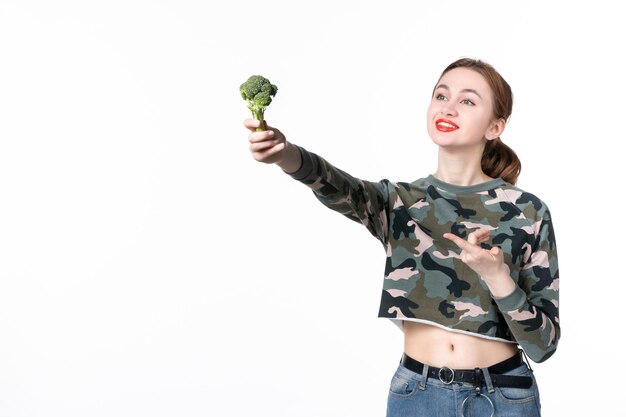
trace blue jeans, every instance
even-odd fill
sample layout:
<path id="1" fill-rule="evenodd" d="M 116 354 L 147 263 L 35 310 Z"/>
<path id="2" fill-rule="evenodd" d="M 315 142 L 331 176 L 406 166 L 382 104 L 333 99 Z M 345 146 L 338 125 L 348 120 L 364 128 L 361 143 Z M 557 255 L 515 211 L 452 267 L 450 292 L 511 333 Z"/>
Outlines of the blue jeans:
<path id="1" fill-rule="evenodd" d="M 529 376 L 533 378 L 533 386 L 527 389 L 519 388 L 507 388 L 493 387 L 495 392 L 489 393 L 486 387 L 481 387 L 478 395 L 475 387 L 471 384 L 463 383 L 454 383 L 446 385 L 437 378 L 427 378 L 426 382 L 422 376 L 400 365 L 392 378 L 389 392 L 387 408 L 387 417 L 488 417 L 492 416 L 521 417 L 540 417 L 540 403 L 538 387 L 533 373 L 525 363 L 517 368 L 505 373 L 505 375 L 512 375 Z"/>

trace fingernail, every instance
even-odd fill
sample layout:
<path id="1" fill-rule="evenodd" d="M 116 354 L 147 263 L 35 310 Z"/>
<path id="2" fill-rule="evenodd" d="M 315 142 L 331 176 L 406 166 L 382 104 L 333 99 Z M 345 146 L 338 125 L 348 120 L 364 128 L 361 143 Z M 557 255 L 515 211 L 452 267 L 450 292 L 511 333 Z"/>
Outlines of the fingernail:
<path id="1" fill-rule="evenodd" d="M 270 130 L 268 132 L 268 136 L 271 137 L 275 136 L 274 135 L 274 131 Z"/>

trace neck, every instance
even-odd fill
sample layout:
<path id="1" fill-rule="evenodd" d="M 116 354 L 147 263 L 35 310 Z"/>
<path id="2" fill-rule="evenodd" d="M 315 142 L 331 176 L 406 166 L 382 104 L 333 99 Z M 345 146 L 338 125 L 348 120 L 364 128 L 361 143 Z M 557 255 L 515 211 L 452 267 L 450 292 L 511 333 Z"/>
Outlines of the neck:
<path id="1" fill-rule="evenodd" d="M 483 172 L 481 168 L 481 161 L 483 146 L 470 149 L 452 149 L 439 147 L 438 156 L 438 166 L 436 171 L 433 176 L 442 181 L 451 184 L 463 186 L 469 186 L 482 183 L 492 179 Z"/>

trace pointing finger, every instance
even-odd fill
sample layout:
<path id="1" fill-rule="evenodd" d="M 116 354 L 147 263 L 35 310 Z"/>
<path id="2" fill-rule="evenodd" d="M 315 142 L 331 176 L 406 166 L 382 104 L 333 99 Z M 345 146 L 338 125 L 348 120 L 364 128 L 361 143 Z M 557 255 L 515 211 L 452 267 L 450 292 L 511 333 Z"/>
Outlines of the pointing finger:
<path id="1" fill-rule="evenodd" d="M 471 253 L 475 252 L 476 250 L 480 250 L 480 248 L 461 238 L 451 233 L 444 233 L 443 237 L 449 240 L 450 240 L 463 250 L 467 251 Z"/>

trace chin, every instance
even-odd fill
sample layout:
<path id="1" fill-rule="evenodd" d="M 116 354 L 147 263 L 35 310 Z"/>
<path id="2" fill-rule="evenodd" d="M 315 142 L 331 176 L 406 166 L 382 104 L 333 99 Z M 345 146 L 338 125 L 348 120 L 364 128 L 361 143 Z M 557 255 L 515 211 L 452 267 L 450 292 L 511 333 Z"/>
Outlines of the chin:
<path id="1" fill-rule="evenodd" d="M 435 144 L 442 147 L 453 146 L 456 144 L 458 144 L 458 140 L 454 140 L 456 139 L 451 137 L 438 134 L 433 134 L 435 135 L 431 135 L 431 141 Z"/>

